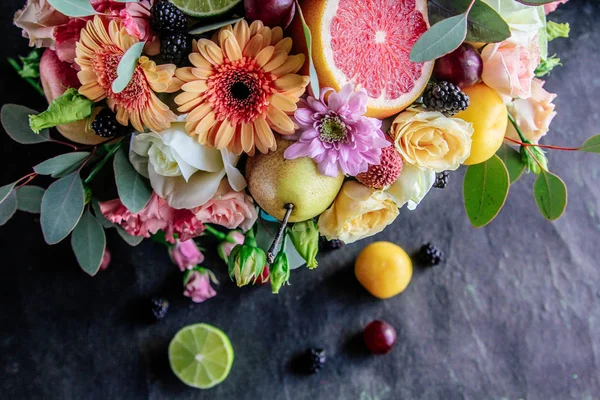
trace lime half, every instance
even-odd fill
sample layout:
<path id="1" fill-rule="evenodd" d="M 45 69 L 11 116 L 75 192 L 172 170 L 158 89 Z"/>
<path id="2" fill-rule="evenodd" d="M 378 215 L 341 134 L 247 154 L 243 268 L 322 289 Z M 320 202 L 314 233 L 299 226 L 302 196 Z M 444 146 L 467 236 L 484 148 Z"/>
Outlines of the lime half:
<path id="1" fill-rule="evenodd" d="M 172 370 L 181 381 L 190 386 L 201 389 L 209 389 L 224 381 L 227 377 L 233 364 L 234 352 L 229 339 L 222 331 L 210 325 L 201 323 L 182 328 L 172 340 L 169 346 L 169 359 Z"/>
<path id="2" fill-rule="evenodd" d="M 226 13 L 242 1 L 243 0 L 169 0 L 182 11 L 187 14 L 194 17 L 211 17 L 220 15 Z"/>

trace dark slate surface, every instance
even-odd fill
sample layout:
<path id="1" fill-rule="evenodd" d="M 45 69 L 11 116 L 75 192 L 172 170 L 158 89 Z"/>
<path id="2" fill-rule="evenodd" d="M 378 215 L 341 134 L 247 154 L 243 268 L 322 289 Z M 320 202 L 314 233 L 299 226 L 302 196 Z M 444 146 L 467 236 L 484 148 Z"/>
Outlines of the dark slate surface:
<path id="1" fill-rule="evenodd" d="M 318 270 L 293 272 L 292 285 L 275 297 L 265 288 L 235 288 L 224 276 L 224 269 L 211 253 L 208 263 L 222 279 L 218 297 L 202 305 L 192 305 L 180 296 L 180 275 L 161 246 L 150 241 L 132 250 L 112 233 L 108 241 L 114 260 L 110 270 L 92 279 L 79 270 L 67 243 L 52 247 L 45 246 L 36 217 L 20 214 L 0 230 L 1 261 L 0 276 L 0 391 L 2 399 L 284 399 L 288 400 L 509 399 L 570 399 L 585 400 L 600 399 L 600 264 L 597 256 L 600 239 L 600 159 L 591 154 L 551 154 L 552 169 L 566 180 L 570 189 L 570 207 L 559 222 L 547 223 L 538 213 L 531 192 L 533 177 L 527 176 L 516 185 L 498 220 L 480 231 L 469 226 L 461 201 L 461 172 L 453 174 L 451 188 L 431 194 L 416 212 L 403 211 L 397 222 L 382 234 L 334 254 L 323 256 Z M 572 24 L 572 39 L 553 42 L 549 53 L 562 56 L 565 66 L 552 74 L 546 88 L 559 94 L 557 105 L 559 111 L 550 140 L 553 144 L 578 145 L 600 126 L 597 98 L 600 89 L 598 44 L 600 40 L 600 4 L 595 0 L 572 0 L 552 17 Z M 446 266 L 417 272 L 404 294 L 383 302 L 368 295 L 353 278 L 353 258 L 364 245 L 375 240 L 393 240 L 412 252 L 429 239 L 438 243 L 448 255 Z M 208 392 L 185 388 L 169 370 L 166 353 L 169 340 L 182 326 L 198 322 L 213 323 L 229 334 L 237 355 L 227 382 Z M 2 182 L 12 181 L 28 172 L 30 166 L 61 150 L 57 145 L 21 146 L 1 135 Z M 356 337 L 369 321 L 379 318 L 389 321 L 398 330 L 399 342 L 391 355 L 375 358 L 365 353 Z M 44 103 L 1 61 L 1 100 L 41 108 Z M 310 346 L 323 346 L 330 359 L 320 375 L 309 377 L 292 374 L 288 365 L 294 354 Z M 12 14 L 21 4 L 20 0 L 2 1 L 2 58 L 25 53 L 27 44 L 10 24 Z M 165 321 L 149 325 L 140 316 L 140 302 L 161 290 L 173 294 L 175 304 Z"/>

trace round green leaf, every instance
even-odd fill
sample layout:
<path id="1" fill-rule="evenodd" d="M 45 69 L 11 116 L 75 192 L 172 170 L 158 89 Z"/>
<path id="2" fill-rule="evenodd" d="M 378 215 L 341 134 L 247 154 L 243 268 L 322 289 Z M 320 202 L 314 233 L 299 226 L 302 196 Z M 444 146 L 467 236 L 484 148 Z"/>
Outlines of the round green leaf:
<path id="1" fill-rule="evenodd" d="M 495 155 L 487 161 L 480 164 L 469 166 L 465 174 L 464 187 L 464 197 L 467 214 L 474 227 L 483 227 L 492 221 L 498 214 L 502 208 L 506 200 L 510 186 L 510 180 L 508 170 L 500 158 Z"/>
<path id="2" fill-rule="evenodd" d="M 11 193 L 13 189 L 18 181 L 17 181 L 10 184 L 0 187 L 0 203 L 2 203 Z"/>
<path id="3" fill-rule="evenodd" d="M 47 160 L 35 166 L 34 171 L 41 175 L 50 175 L 55 178 L 68 173 L 73 172 L 73 169 L 77 169 L 84 161 L 84 160 L 90 156 L 90 152 L 74 152 L 63 154 Z"/>
<path id="4" fill-rule="evenodd" d="M 199 27 L 189 31 L 189 34 L 194 35 L 199 35 L 216 30 L 228 25 L 233 25 L 244 18 L 235 18 L 207 25 L 203 25 Z"/>
<path id="5" fill-rule="evenodd" d="M 534 197 L 542 215 L 549 220 L 555 220 L 561 217 L 564 213 L 566 209 L 568 201 L 568 194 L 566 185 L 559 177 L 553 174 L 548 171 L 542 170 L 541 174 L 539 175 L 534 184 Z"/>
<path id="6" fill-rule="evenodd" d="M 2 226 L 14 215 L 17 210 L 17 197 L 15 191 L 11 191 L 7 197 L 0 204 L 0 226 Z"/>
<path id="7" fill-rule="evenodd" d="M 40 220 L 43 234 L 47 243 L 52 245 L 60 242 L 75 228 L 83 212 L 84 204 L 84 190 L 82 182 L 78 172 L 74 172 L 53 183 L 46 191 L 42 199 Z"/>
<path id="8" fill-rule="evenodd" d="M 78 262 L 82 269 L 91 276 L 95 276 L 98 271 L 102 260 L 106 245 L 106 238 L 103 228 L 88 210 L 80 219 L 71 236 L 71 244 Z"/>
<path id="9" fill-rule="evenodd" d="M 18 209 L 27 212 L 37 214 L 41 213 L 41 204 L 45 189 L 37 186 L 25 186 L 17 190 Z"/>
<path id="10" fill-rule="evenodd" d="M 145 42 L 138 42 L 131 46 L 123 56 L 121 59 L 117 68 L 117 79 L 114 80 L 112 86 L 112 91 L 115 93 L 119 93 L 127 87 L 131 80 L 136 69 L 145 44 Z"/>
<path id="11" fill-rule="evenodd" d="M 579 150 L 581 151 L 595 153 L 600 153 L 600 135 L 596 135 L 588 139 L 584 144 Z"/>
<path id="12" fill-rule="evenodd" d="M 90 3 L 90 0 L 48 0 L 51 6 L 61 13 L 67 16 L 72 17 L 84 17 L 93 15 L 97 14 L 97 13 Z"/>
<path id="13" fill-rule="evenodd" d="M 128 245 L 134 247 L 138 245 L 144 240 L 144 236 L 133 236 L 128 234 L 122 227 L 117 225 L 116 229 L 119 235 Z"/>
<path id="14" fill-rule="evenodd" d="M 519 180 L 526 168 L 526 166 L 523 162 L 520 153 L 510 146 L 505 144 L 500 147 L 496 154 L 504 163 L 509 173 L 510 179 L 511 184 L 512 184 Z"/>
<path id="15" fill-rule="evenodd" d="M 122 202 L 129 211 L 134 214 L 142 210 L 146 205 L 151 197 L 152 193 L 148 180 L 140 175 L 133 167 L 128 159 L 125 147 L 122 146 L 116 154 L 113 163 L 115 179 L 119 196 Z"/>
<path id="16" fill-rule="evenodd" d="M 432 26 L 429 30 L 424 33 L 414 45 L 410 53 L 410 61 L 417 63 L 433 60 L 451 52 L 460 46 L 465 39 L 467 32 L 467 13 L 463 13 L 443 20 Z"/>
<path id="17" fill-rule="evenodd" d="M 29 115 L 35 115 L 39 114 L 38 112 L 23 106 L 14 104 L 5 104 L 0 111 L 2 125 L 9 136 L 15 141 L 21 144 L 35 144 L 49 141 L 49 134 L 47 129 L 42 130 L 38 135 L 31 130 L 29 123 Z"/>

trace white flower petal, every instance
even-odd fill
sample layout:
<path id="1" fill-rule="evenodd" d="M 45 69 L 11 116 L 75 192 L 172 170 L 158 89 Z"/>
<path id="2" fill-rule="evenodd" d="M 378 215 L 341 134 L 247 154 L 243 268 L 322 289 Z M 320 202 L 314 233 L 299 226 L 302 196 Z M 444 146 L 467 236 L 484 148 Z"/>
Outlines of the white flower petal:
<path id="1" fill-rule="evenodd" d="M 186 162 L 189 166 L 202 171 L 215 172 L 219 171 L 224 167 L 218 150 L 209 148 L 200 144 L 185 132 L 185 123 L 172 123 L 171 128 L 166 130 L 162 131 L 160 135 L 164 143 L 169 146 L 180 164 Z"/>
<path id="2" fill-rule="evenodd" d="M 403 167 L 401 174 L 397 181 L 386 190 L 392 197 L 400 209 L 406 203 L 409 210 L 414 210 L 425 196 L 428 194 L 436 179 L 435 171 L 422 169 L 410 164 L 406 163 Z"/>
<path id="3" fill-rule="evenodd" d="M 241 173 L 236 167 L 237 163 L 239 160 L 239 156 L 229 152 L 226 150 L 221 150 L 221 154 L 223 162 L 229 183 L 232 188 L 233 189 L 238 192 L 243 190 L 247 187 L 247 183 L 244 177 Z"/>

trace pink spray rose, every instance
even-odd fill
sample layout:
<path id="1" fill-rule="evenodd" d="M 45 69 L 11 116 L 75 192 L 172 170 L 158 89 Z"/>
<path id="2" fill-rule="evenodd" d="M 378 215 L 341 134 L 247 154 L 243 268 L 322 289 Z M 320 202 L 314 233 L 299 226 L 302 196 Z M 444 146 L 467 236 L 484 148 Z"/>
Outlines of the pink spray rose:
<path id="1" fill-rule="evenodd" d="M 213 198 L 203 205 L 192 210 L 198 219 L 204 223 L 209 223 L 216 224 L 231 229 L 235 229 L 240 228 L 245 231 L 251 228 L 257 220 L 257 212 L 255 206 L 251 197 L 242 192 L 233 191 L 226 178 L 221 183 L 219 188 Z"/>
<path id="2" fill-rule="evenodd" d="M 105 271 L 108 267 L 111 261 L 111 254 L 108 249 L 109 248 L 105 248 L 103 256 L 99 269 L 101 271 Z"/>
<path id="3" fill-rule="evenodd" d="M 544 5 L 544 9 L 547 16 L 550 13 L 555 11 L 560 4 L 564 4 L 567 3 L 568 0 L 560 0 L 550 3 Z"/>
<path id="4" fill-rule="evenodd" d="M 543 88 L 545 82 L 537 78 L 532 81 L 532 96 L 527 99 L 517 99 L 508 105 L 508 110 L 514 117 L 519 127 L 526 138 L 531 142 L 537 144 L 542 137 L 549 131 L 550 124 L 557 113 L 554 111 L 556 106 L 552 103 L 557 96 L 556 94 L 550 93 Z M 515 140 L 520 140 L 518 134 L 512 124 L 509 123 L 506 136 Z"/>
<path id="5" fill-rule="evenodd" d="M 177 240 L 174 246 L 169 249 L 169 251 L 172 261 L 178 266 L 181 271 L 189 270 L 193 269 L 196 265 L 201 264 L 204 260 L 204 256 L 199 249 L 194 241 L 194 240 L 181 241 Z"/>
<path id="6" fill-rule="evenodd" d="M 230 254 L 234 247 L 238 245 L 242 245 L 245 240 L 245 235 L 238 231 L 232 231 L 226 236 L 226 240 L 219 244 L 217 251 L 219 256 L 227 263 Z"/>
<path id="7" fill-rule="evenodd" d="M 136 236 L 142 236 L 147 238 L 151 235 L 161 230 L 165 233 L 165 239 L 169 242 L 175 244 L 175 233 L 181 241 L 186 241 L 200 235 L 204 230 L 204 226 L 191 211 L 186 209 L 180 210 L 170 207 L 166 201 L 153 193 L 151 198 L 147 205 L 140 212 L 133 214 L 123 205 L 120 199 L 117 199 L 100 203 L 101 213 L 110 221 L 123 227 L 129 235 Z"/>
<path id="8" fill-rule="evenodd" d="M 482 52 L 482 57 L 484 64 L 482 79 L 484 83 L 497 91 L 506 103 L 515 98 L 529 98 L 531 95 L 531 83 L 535 75 L 535 70 L 540 61 L 540 53 L 537 35 L 528 46 L 521 45 L 508 41 L 487 45 Z"/>
<path id="9" fill-rule="evenodd" d="M 29 38 L 30 42 L 30 46 L 41 47 L 45 47 L 54 49 L 55 42 L 54 31 L 55 27 L 65 24 L 69 21 L 69 17 L 65 16 L 54 9 L 47 0 L 28 0 L 26 5 L 23 9 L 16 12 L 14 18 L 14 24 L 23 30 L 23 37 Z"/>
<path id="10" fill-rule="evenodd" d="M 196 303 L 201 303 L 215 296 L 216 292 L 211 286 L 211 280 L 213 278 L 208 270 L 202 268 L 199 270 L 192 270 L 187 276 L 184 291 L 184 296 L 191 298 L 192 301 Z"/>
<path id="11" fill-rule="evenodd" d="M 77 76 L 77 72 L 70 63 L 63 62 L 59 59 L 55 51 L 50 49 L 46 49 L 40 60 L 40 78 L 48 103 L 50 103 L 56 98 L 62 95 L 69 88 L 79 88 L 81 85 Z"/>

